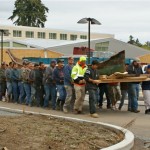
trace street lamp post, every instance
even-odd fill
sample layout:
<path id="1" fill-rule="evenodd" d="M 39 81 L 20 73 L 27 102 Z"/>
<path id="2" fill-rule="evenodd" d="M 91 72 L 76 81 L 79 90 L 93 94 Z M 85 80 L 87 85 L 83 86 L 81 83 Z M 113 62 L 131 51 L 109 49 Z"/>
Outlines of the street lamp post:
<path id="1" fill-rule="evenodd" d="M 90 49 L 90 25 L 93 24 L 101 25 L 101 23 L 95 19 L 93 18 L 83 18 L 76 23 L 80 23 L 83 24 L 88 23 L 88 62 L 90 65 L 90 56 L 91 58 Z"/>
<path id="2" fill-rule="evenodd" d="M 3 61 L 3 37 L 4 35 L 8 36 L 9 34 L 8 30 L 0 29 L 1 41 L 1 65 Z"/>

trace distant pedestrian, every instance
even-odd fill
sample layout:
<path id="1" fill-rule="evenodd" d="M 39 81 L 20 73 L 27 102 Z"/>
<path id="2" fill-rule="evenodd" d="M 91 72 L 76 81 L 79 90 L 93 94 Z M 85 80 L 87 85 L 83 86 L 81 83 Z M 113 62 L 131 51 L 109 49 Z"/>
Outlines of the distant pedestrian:
<path id="1" fill-rule="evenodd" d="M 82 111 L 85 95 L 85 86 L 86 82 L 84 78 L 84 75 L 86 71 L 87 67 L 86 62 L 86 58 L 85 56 L 81 56 L 79 60 L 75 66 L 73 67 L 72 71 L 71 76 L 74 82 L 74 85 L 76 98 L 74 106 L 74 109 L 75 113 L 80 114 L 82 113 Z"/>
<path id="2" fill-rule="evenodd" d="M 2 100 L 3 101 L 7 100 L 5 99 L 6 89 L 6 77 L 5 77 L 6 63 L 4 62 L 2 62 L 0 69 L 0 102 Z"/>
<path id="3" fill-rule="evenodd" d="M 12 82 L 12 87 L 13 91 L 12 89 L 13 93 L 13 98 L 15 99 L 13 99 L 15 103 L 19 103 L 18 98 L 19 100 L 19 88 L 18 87 L 19 77 L 18 64 L 14 63 L 12 73 L 12 78 L 11 76 Z"/>
<path id="4" fill-rule="evenodd" d="M 57 91 L 59 95 L 57 101 L 56 106 L 57 104 L 57 109 L 59 110 L 63 110 L 63 106 L 65 102 L 66 96 L 66 91 L 64 85 L 64 61 L 60 59 L 58 59 L 57 64 L 57 65 L 54 70 L 53 73 L 53 78 L 56 83 Z"/>
<path id="5" fill-rule="evenodd" d="M 31 101 L 30 106 L 33 106 L 33 104 L 36 104 L 37 107 L 40 107 L 41 105 L 41 93 L 42 91 L 41 86 L 41 82 L 42 78 L 41 74 L 39 70 L 39 64 L 34 64 L 34 67 L 31 71 L 29 75 L 29 79 L 31 83 Z"/>
<path id="6" fill-rule="evenodd" d="M 86 83 L 86 87 L 89 93 L 89 106 L 91 117 L 96 118 L 98 118 L 98 114 L 96 112 L 96 104 L 95 106 L 97 99 L 97 94 L 98 84 L 100 83 L 98 79 L 99 79 L 99 75 L 97 70 L 99 62 L 97 60 L 93 60 L 95 61 L 92 61 L 92 66 L 86 70 L 84 77 L 85 77 Z"/>
<path id="7" fill-rule="evenodd" d="M 68 59 L 68 63 L 69 64 L 65 65 L 64 70 L 64 84 L 66 91 L 66 98 L 65 103 L 63 109 L 64 113 L 67 113 L 68 112 L 68 108 L 69 106 L 72 111 L 73 109 L 73 108 L 75 100 L 75 93 L 73 81 L 71 77 L 71 72 L 74 65 L 74 59 L 73 57 L 69 57 Z"/>
<path id="8" fill-rule="evenodd" d="M 131 112 L 138 113 L 141 111 L 139 109 L 138 111 L 138 106 L 139 92 L 140 82 L 130 82 L 128 85 L 129 89 L 129 93 L 128 93 L 131 100 Z M 132 63 L 132 64 L 128 66 L 128 74 L 134 74 L 136 76 L 140 76 L 142 73 L 143 75 L 143 73 L 142 69 L 140 65 L 140 61 L 137 57 Z"/>
<path id="9" fill-rule="evenodd" d="M 25 102 L 25 98 L 26 96 L 24 88 L 23 79 L 22 74 L 25 68 L 25 62 L 23 62 L 23 67 L 19 68 L 21 67 L 18 68 L 19 78 L 18 84 L 19 94 L 19 102 L 20 104 L 24 104 Z"/>
<path id="10" fill-rule="evenodd" d="M 108 84 L 106 83 L 100 83 L 99 86 L 99 92 L 100 90 L 99 95 L 100 95 L 99 98 L 99 108 L 102 109 L 103 107 L 103 103 L 104 99 L 103 98 L 104 94 L 105 94 L 107 102 L 107 109 L 111 109 L 111 101 L 109 97 L 108 86 Z"/>
<path id="11" fill-rule="evenodd" d="M 150 81 L 144 81 L 146 82 L 142 82 L 142 88 L 143 94 L 145 105 L 146 111 L 145 109 L 145 114 L 150 114 Z M 149 66 L 148 64 L 147 69 L 145 74 L 148 74 L 150 78 L 150 64 Z"/>
<path id="12" fill-rule="evenodd" d="M 112 106 L 112 110 L 117 110 L 116 103 L 117 105 L 117 103 L 121 98 L 121 94 L 119 86 L 119 83 L 110 83 L 108 84 L 109 96 L 111 100 Z"/>
<path id="13" fill-rule="evenodd" d="M 26 100 L 25 104 L 28 105 L 32 104 L 31 103 L 31 85 L 29 77 L 29 75 L 33 67 L 32 63 L 25 63 L 24 68 L 21 69 L 23 69 L 22 72 L 22 79 L 24 87 L 25 94 L 26 96 Z"/>
<path id="14" fill-rule="evenodd" d="M 12 101 L 12 72 L 14 63 L 13 62 L 9 62 L 9 65 L 5 72 L 6 81 L 7 89 L 7 97 L 6 95 L 7 99 L 7 103 L 8 102 Z"/>
<path id="15" fill-rule="evenodd" d="M 128 111 L 131 111 L 131 99 L 129 94 L 127 93 L 129 93 L 129 89 L 128 84 L 127 82 L 124 82 L 120 83 L 121 94 L 121 98 L 119 106 L 119 108 L 117 109 L 121 110 L 124 104 L 125 99 L 128 95 Z M 126 72 L 128 69 L 129 64 L 125 64 L 125 66 Z"/>
<path id="16" fill-rule="evenodd" d="M 40 84 L 40 91 L 39 95 L 40 99 L 40 106 L 43 106 L 44 104 L 44 86 L 42 80 L 43 82 L 43 76 L 46 68 L 44 63 L 43 62 L 39 62 L 39 69 L 40 77 L 41 77 L 39 82 Z"/>
<path id="17" fill-rule="evenodd" d="M 43 81 L 45 93 L 44 102 L 44 108 L 47 107 L 49 107 L 49 102 L 51 99 L 52 109 L 55 110 L 56 108 L 56 98 L 57 94 L 56 87 L 56 83 L 53 78 L 53 73 L 54 69 L 56 66 L 56 60 L 52 60 L 49 67 L 47 67 L 44 73 L 43 77 Z"/>

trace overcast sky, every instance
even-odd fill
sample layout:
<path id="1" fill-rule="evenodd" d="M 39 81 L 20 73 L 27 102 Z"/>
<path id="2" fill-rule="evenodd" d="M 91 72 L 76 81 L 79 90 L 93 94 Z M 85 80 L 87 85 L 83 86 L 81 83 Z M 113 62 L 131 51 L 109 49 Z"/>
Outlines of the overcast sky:
<path id="1" fill-rule="evenodd" d="M 65 29 L 72 30 L 87 31 L 87 24 L 77 24 L 77 21 L 84 17 L 92 17 L 100 21 L 103 24 L 99 26 L 97 25 L 93 25 L 91 31 L 101 33 L 108 33 L 115 34 L 115 38 L 127 42 L 129 35 L 133 35 L 135 38 L 139 38 L 139 40 L 143 43 L 150 40 L 150 0 L 96 0 L 98 1 L 91 0 L 87 1 L 87 0 L 60 0 L 41 0 L 49 9 L 49 14 L 47 14 L 47 21 L 45 25 L 47 29 L 48 28 Z M 10 21 L 6 19 L 11 15 L 14 8 L 14 4 L 15 0 L 0 0 L 0 24 L 10 25 L 14 24 Z"/>

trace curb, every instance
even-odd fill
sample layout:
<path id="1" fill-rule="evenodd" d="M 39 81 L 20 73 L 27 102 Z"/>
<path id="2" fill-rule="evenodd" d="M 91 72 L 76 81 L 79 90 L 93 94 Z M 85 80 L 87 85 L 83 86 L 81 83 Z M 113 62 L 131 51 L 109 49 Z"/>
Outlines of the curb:
<path id="1" fill-rule="evenodd" d="M 18 109 L 13 109 L 5 107 L 0 107 L 0 110 L 2 110 L 10 112 L 24 114 L 22 113 L 29 114 L 42 115 L 47 116 L 59 118 L 68 120 L 73 121 L 83 122 L 90 123 L 98 124 L 106 127 L 110 129 L 117 130 L 118 130 L 124 133 L 125 135 L 125 136 L 124 140 L 112 146 L 105 148 L 104 148 L 100 150 L 131 150 L 133 148 L 134 144 L 134 134 L 130 131 L 121 127 L 118 126 L 105 123 L 99 122 L 90 121 L 76 118 L 68 117 L 61 116 L 48 114 L 46 113 L 35 112 L 29 111 L 25 111 Z"/>

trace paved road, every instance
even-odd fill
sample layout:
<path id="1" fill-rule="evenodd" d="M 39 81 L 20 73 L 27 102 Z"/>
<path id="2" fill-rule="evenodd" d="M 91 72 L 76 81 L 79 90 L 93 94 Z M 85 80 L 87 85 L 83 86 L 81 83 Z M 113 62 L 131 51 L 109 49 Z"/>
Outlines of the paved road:
<path id="1" fill-rule="evenodd" d="M 0 110 L 0 116 L 15 116 L 20 114 L 16 113 L 6 111 Z"/>
<path id="2" fill-rule="evenodd" d="M 64 114 L 63 112 L 51 110 L 49 108 L 48 110 L 46 109 L 34 107 L 28 107 L 24 105 L 15 104 L 2 102 L 0 100 L 0 107 L 6 107 L 16 109 L 39 112 L 41 113 L 45 113 L 63 116 L 74 117 L 72 118 L 77 118 L 94 121 L 99 122 L 103 122 L 112 124 L 124 127 L 126 125 L 132 120 L 135 119 L 135 121 L 128 129 L 134 133 L 137 138 L 136 141 L 138 145 L 139 143 L 141 144 L 134 149 L 137 150 L 144 150 L 142 143 L 145 141 L 150 141 L 150 115 L 145 115 L 144 113 L 145 109 L 144 106 L 139 106 L 139 108 L 141 111 L 141 112 L 137 114 L 126 111 L 127 109 L 127 105 L 125 105 L 122 111 L 117 111 L 107 110 L 104 105 L 104 109 L 103 110 L 99 110 L 98 108 L 98 113 L 100 117 L 95 119 L 96 118 L 91 118 L 88 113 L 88 106 L 86 101 L 85 103 L 87 104 L 84 106 L 85 114 L 81 115 L 76 115 L 72 113 L 68 114 Z M 142 139 L 143 141 L 141 141 Z"/>

